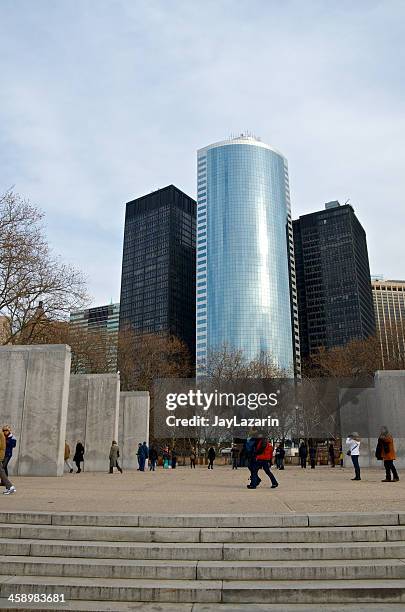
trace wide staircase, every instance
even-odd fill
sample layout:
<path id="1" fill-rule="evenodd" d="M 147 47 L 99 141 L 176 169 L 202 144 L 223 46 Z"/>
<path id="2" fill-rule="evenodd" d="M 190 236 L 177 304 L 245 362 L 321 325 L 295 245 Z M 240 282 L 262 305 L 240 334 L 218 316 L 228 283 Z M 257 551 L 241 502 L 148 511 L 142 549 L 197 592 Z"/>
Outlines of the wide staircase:
<path id="1" fill-rule="evenodd" d="M 148 515 L 0 512 L 0 609 L 51 610 L 174 612 L 315 611 L 361 610 L 405 611 L 405 513 L 250 515 Z M 41 603 L 41 598 L 58 597 L 60 602 Z"/>

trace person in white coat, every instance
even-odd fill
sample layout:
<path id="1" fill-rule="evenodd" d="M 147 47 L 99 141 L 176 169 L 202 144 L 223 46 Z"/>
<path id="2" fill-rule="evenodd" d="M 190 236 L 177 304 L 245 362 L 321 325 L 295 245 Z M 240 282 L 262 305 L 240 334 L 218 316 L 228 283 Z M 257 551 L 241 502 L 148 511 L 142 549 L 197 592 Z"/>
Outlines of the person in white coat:
<path id="1" fill-rule="evenodd" d="M 357 432 L 354 432 L 348 436 L 346 440 L 346 445 L 348 445 L 348 449 L 347 454 L 351 456 L 351 457 L 355 472 L 355 477 L 351 480 L 357 481 L 361 481 L 359 460 L 361 439 Z"/>

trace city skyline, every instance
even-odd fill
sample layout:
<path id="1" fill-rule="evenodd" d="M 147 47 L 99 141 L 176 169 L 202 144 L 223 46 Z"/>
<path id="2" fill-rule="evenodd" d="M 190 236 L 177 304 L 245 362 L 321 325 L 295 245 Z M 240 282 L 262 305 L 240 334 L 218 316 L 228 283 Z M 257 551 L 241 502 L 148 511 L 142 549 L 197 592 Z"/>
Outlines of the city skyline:
<path id="1" fill-rule="evenodd" d="M 325 9 L 320 2 L 265 3 L 254 0 L 244 7 L 225 0 L 196 5 L 177 0 L 168 9 L 164 2 L 146 3 L 125 0 L 78 3 L 22 0 L 2 3 L 0 10 L 0 68 L 4 77 L 0 99 L 0 190 L 12 188 L 45 210 L 49 239 L 56 252 L 88 274 L 92 305 L 118 301 L 125 202 L 172 183 L 195 198 L 195 152 L 207 142 L 214 142 L 248 129 L 284 153 L 289 161 L 292 219 L 320 209 L 329 200 L 350 201 L 367 232 L 372 273 L 397 278 L 404 278 L 400 255 L 405 179 L 402 172 L 402 145 L 405 135 L 403 67 L 405 56 L 403 27 L 405 8 L 402 2 L 391 1 L 389 12 L 382 2 L 340 3 Z"/>

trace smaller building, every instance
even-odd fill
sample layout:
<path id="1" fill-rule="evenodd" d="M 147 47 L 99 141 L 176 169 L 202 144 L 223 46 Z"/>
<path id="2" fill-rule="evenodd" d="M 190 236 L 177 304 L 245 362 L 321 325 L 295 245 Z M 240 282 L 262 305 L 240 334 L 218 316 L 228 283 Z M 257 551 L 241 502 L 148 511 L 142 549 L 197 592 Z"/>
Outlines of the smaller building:
<path id="1" fill-rule="evenodd" d="M 383 366 L 405 365 L 405 280 L 385 280 L 381 277 L 372 277 L 372 291 L 377 332 L 380 342 Z"/>
<path id="2" fill-rule="evenodd" d="M 117 371 L 117 359 L 118 337 L 119 323 L 120 303 L 105 305 L 79 311 L 75 311 L 70 314 L 70 324 L 72 328 L 83 331 L 84 335 L 92 333 L 97 340 L 97 348 L 104 353 L 107 366 L 106 370 L 113 373 Z M 87 373 L 85 367 L 83 367 L 83 373 Z"/>

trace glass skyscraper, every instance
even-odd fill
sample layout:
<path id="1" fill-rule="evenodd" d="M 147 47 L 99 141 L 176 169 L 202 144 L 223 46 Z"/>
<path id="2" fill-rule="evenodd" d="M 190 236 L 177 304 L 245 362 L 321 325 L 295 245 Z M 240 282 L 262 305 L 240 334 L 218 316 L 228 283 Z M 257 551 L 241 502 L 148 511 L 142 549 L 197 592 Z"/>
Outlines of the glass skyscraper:
<path id="1" fill-rule="evenodd" d="M 196 343 L 197 373 L 203 373 L 209 354 L 224 346 L 242 350 L 245 358 L 249 360 L 257 358 L 263 353 L 269 354 L 278 367 L 292 372 L 294 365 L 299 372 L 299 337 L 296 301 L 295 273 L 287 161 L 283 155 L 254 137 L 243 135 L 198 150 L 197 175 L 197 273 L 196 306 L 197 310 Z"/>

